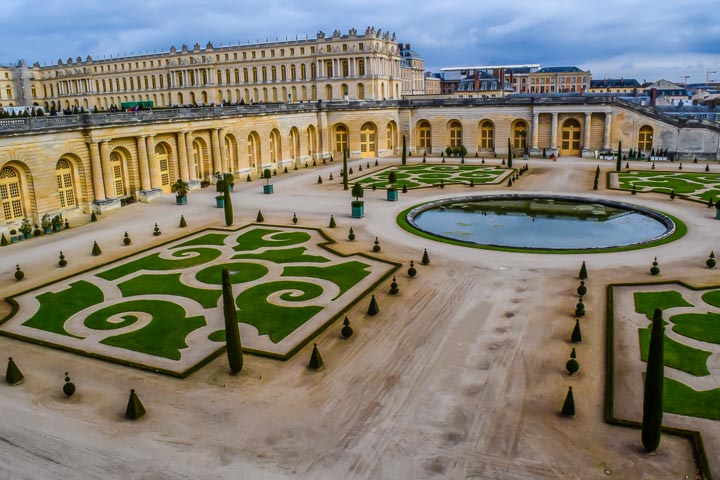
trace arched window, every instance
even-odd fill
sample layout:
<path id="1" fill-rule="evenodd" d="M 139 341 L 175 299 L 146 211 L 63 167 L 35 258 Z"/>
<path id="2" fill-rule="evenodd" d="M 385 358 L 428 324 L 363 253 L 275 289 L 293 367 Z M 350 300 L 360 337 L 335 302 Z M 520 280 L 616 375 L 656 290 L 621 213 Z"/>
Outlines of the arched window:
<path id="1" fill-rule="evenodd" d="M 293 63 L 290 67 L 290 79 L 294 81 L 295 79 L 296 81 L 296 67 Z"/>
<path id="2" fill-rule="evenodd" d="M 335 129 L 335 152 L 343 152 L 348 150 L 348 128 L 343 125 L 338 125 Z"/>
<path id="3" fill-rule="evenodd" d="M 365 74 L 365 63 L 364 59 L 359 59 L 358 62 L 358 75 L 360 76 L 364 76 Z"/>
<path id="4" fill-rule="evenodd" d="M 341 62 L 342 76 L 344 77 L 348 77 L 349 75 L 349 65 L 348 60 L 342 60 Z"/>
<path id="5" fill-rule="evenodd" d="M 259 137 L 256 132 L 252 132 L 248 138 L 248 155 L 249 165 L 254 168 L 257 165 L 261 165 L 261 154 Z"/>
<path id="6" fill-rule="evenodd" d="M 282 159 L 282 154 L 280 140 L 280 136 L 279 132 L 275 129 L 271 131 L 270 138 L 270 160 L 272 163 L 276 163 Z"/>
<path id="7" fill-rule="evenodd" d="M 313 125 L 310 125 L 307 130 L 307 137 L 308 155 L 312 155 L 314 154 L 316 149 L 315 146 L 316 139 L 315 128 Z"/>
<path id="8" fill-rule="evenodd" d="M 292 127 L 290 131 L 290 152 L 292 160 L 297 160 L 300 155 L 300 144 L 299 133 L 296 127 Z"/>
<path id="9" fill-rule="evenodd" d="M 325 94 L 326 100 L 330 101 L 333 99 L 332 86 L 329 84 L 328 83 L 325 87 Z"/>
<path id="10" fill-rule="evenodd" d="M 449 130 L 449 146 L 454 147 L 460 147 L 462 144 L 462 124 L 458 121 L 451 121 L 448 128 Z"/>
<path id="11" fill-rule="evenodd" d="M 333 77 L 333 72 L 332 61 L 330 60 L 326 60 L 325 63 L 325 78 L 329 78 Z"/>
<path id="12" fill-rule="evenodd" d="M 162 143 L 160 143 L 155 146 L 155 155 L 159 166 L 161 182 L 162 187 L 168 187 L 162 190 L 169 190 L 170 181 L 169 158 L 169 152 L 167 147 Z"/>
<path id="13" fill-rule="evenodd" d="M 561 137 L 561 150 L 563 154 L 577 154 L 580 152 L 581 144 L 581 130 L 580 123 L 576 120 L 571 118 L 565 121 L 562 128 Z"/>
<path id="14" fill-rule="evenodd" d="M 638 142 L 638 146 L 639 150 L 644 151 L 650 151 L 653 147 L 653 131 L 652 127 L 646 125 L 641 127 L 639 131 Z"/>
<path id="15" fill-rule="evenodd" d="M 396 127 L 395 123 L 391 121 L 387 125 L 386 133 L 387 137 L 387 150 L 394 151 L 396 144 Z"/>
<path id="16" fill-rule="evenodd" d="M 277 70 L 275 66 L 272 66 L 271 69 L 271 80 L 274 82 L 278 81 L 277 80 Z"/>
<path id="17" fill-rule="evenodd" d="M 300 79 L 302 80 L 306 79 L 306 66 L 304 63 L 300 65 Z"/>
<path id="18" fill-rule="evenodd" d="M 313 62 L 310 67 L 311 77 L 311 79 L 315 79 L 317 76 L 317 68 L 315 63 Z"/>
<path id="19" fill-rule="evenodd" d="M 286 75 L 286 69 L 285 65 L 281 65 L 281 79 L 282 81 L 286 81 L 287 80 Z"/>
<path id="20" fill-rule="evenodd" d="M 418 150 L 422 150 L 428 153 L 432 152 L 431 151 L 431 126 L 429 122 L 425 120 L 418 123 L 417 132 L 417 144 Z"/>
<path id="21" fill-rule="evenodd" d="M 520 149 L 525 149 L 527 137 L 528 127 L 527 123 L 523 121 L 518 121 L 514 123 L 512 131 L 513 133 L 513 148 Z"/>
<path id="22" fill-rule="evenodd" d="M 116 152 L 112 152 L 110 155 L 110 164 L 112 180 L 115 189 L 114 196 L 117 197 L 121 197 L 125 196 L 125 184 L 123 175 L 123 171 L 122 158 L 120 154 Z"/>
<path id="23" fill-rule="evenodd" d="M 56 165 L 56 175 L 61 208 L 77 207 L 77 200 L 74 186 L 72 166 L 66 159 L 60 159 Z"/>
<path id="24" fill-rule="evenodd" d="M 357 86 L 357 97 L 360 101 L 361 100 L 365 99 L 365 91 L 364 84 L 360 83 L 358 83 Z"/>
<path id="25" fill-rule="evenodd" d="M 484 150 L 494 150 L 494 126 L 492 122 L 488 120 L 486 120 L 480 123 L 480 140 L 479 149 Z"/>
<path id="26" fill-rule="evenodd" d="M 376 156 L 376 128 L 373 123 L 367 122 L 361 127 L 360 134 L 360 143 L 361 157 Z"/>
<path id="27" fill-rule="evenodd" d="M 3 211 L 6 222 L 8 222 L 21 219 L 25 217 L 21 195 L 20 178 L 17 171 L 13 168 L 5 167 L 0 170 L 0 201 L 2 204 Z"/>

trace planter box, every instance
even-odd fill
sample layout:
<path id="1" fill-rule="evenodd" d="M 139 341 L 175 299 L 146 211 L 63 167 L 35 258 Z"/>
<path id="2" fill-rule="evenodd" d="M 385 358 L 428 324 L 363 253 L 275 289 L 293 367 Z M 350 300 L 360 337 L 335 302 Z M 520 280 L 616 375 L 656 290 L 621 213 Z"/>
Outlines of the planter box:
<path id="1" fill-rule="evenodd" d="M 234 184 L 230 184 L 229 187 L 229 191 L 232 192 L 234 191 Z"/>
<path id="2" fill-rule="evenodd" d="M 267 185 L 263 185 L 263 193 L 266 194 L 272 194 L 273 192 L 273 185 L 271 184 Z"/>
<path id="3" fill-rule="evenodd" d="M 179 205 L 186 205 L 187 203 L 187 196 L 181 196 L 183 197 L 176 196 L 176 204 Z"/>
<path id="4" fill-rule="evenodd" d="M 11 243 L 17 243 L 19 241 L 19 237 L 17 236 L 12 236 L 10 237 Z"/>
<path id="5" fill-rule="evenodd" d="M 398 201 L 399 193 L 398 195 L 398 190 L 387 190 L 386 195 L 387 201 Z"/>
<path id="6" fill-rule="evenodd" d="M 364 216 L 364 206 L 352 206 L 352 218 L 363 218 Z"/>
<path id="7" fill-rule="evenodd" d="M 216 207 L 219 208 L 224 208 L 224 197 L 216 197 Z"/>
<path id="8" fill-rule="evenodd" d="M 27 239 L 28 239 L 32 237 L 32 233 L 23 233 L 24 238 Z"/>
<path id="9" fill-rule="evenodd" d="M 43 229 L 45 230 L 44 231 L 46 235 L 48 235 L 52 233 L 52 227 L 47 227 Z"/>
<path id="10" fill-rule="evenodd" d="M 716 213 L 715 218 L 719 220 L 720 220 L 720 209 L 716 209 Z"/>

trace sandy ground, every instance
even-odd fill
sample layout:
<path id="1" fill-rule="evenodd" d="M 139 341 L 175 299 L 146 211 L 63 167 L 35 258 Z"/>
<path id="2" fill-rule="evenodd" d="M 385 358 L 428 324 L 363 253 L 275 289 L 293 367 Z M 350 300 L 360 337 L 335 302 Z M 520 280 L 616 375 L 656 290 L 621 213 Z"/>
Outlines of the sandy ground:
<path id="1" fill-rule="evenodd" d="M 274 196 L 262 195 L 260 182 L 238 184 L 233 195 L 237 224 L 253 221 L 260 207 L 268 223 L 288 223 L 296 211 L 301 225 L 325 227 L 333 212 L 339 228 L 327 231 L 340 241 L 339 250 L 370 252 L 375 235 L 382 245 L 381 257 L 405 262 L 399 278 L 400 296 L 388 296 L 389 280 L 377 293 L 381 314 L 367 318 L 365 300 L 348 313 L 356 334 L 347 341 L 339 337 L 340 322 L 316 338 L 327 367 L 318 373 L 306 369 L 311 345 L 287 362 L 247 356 L 242 374 L 230 377 L 223 355 L 183 381 L 0 337 L 0 351 L 14 357 L 27 379 L 18 387 L 0 386 L 0 479 L 117 479 L 434 478 L 529 479 L 658 478 L 696 478 L 691 448 L 686 440 L 665 436 L 657 453 L 649 455 L 642 451 L 639 431 L 604 424 L 604 289 L 609 282 L 648 281 L 651 258 L 659 256 L 663 279 L 718 283 L 718 273 L 700 268 L 710 250 L 720 251 L 720 224 L 706 207 L 661 196 L 590 190 L 596 162 L 562 157 L 558 162 L 530 160 L 531 171 L 517 182 L 511 191 L 539 191 L 616 198 L 658 208 L 684 219 L 690 233 L 673 244 L 632 252 L 563 256 L 493 252 L 445 245 L 411 235 L 397 227 L 393 219 L 402 209 L 422 201 L 468 193 L 467 187 L 412 191 L 395 203 L 385 202 L 384 191 L 366 191 L 366 219 L 350 219 L 350 195 L 335 181 L 317 185 L 317 174 L 339 176 L 340 162 L 276 177 Z M 171 195 L 151 205 L 134 205 L 109 213 L 98 222 L 0 250 L 0 292 L 6 296 L 187 233 L 176 226 L 181 211 L 192 228 L 223 225 L 222 210 L 213 208 L 215 192 L 208 189 L 191 192 L 188 206 L 175 206 Z M 578 267 L 585 258 L 590 274 L 582 343 L 577 349 L 581 372 L 570 378 L 563 369 L 569 354 Z M 136 388 L 149 414 L 134 423 L 122 418 L 130 388 Z M 577 415 L 569 420 L 558 415 L 568 386 L 575 391 Z M 425 247 L 433 260 L 411 280 L 404 273 L 411 258 L 418 262 Z M 79 391 L 68 401 L 60 393 L 64 371 L 69 371 Z M 27 279 L 17 283 L 12 276 L 16 262 L 23 266 Z M 56 268 L 58 250 L 63 250 L 70 262 L 66 269 Z M 475 187 L 474 192 L 508 192 L 507 186 Z M 89 256 L 93 239 L 105 250 L 102 257 Z M 122 233 L 127 230 L 133 238 L 133 246 L 121 248 Z M 359 238 L 353 244 L 344 240 L 351 225 Z M 160 238 L 151 236 L 156 220 L 164 233 Z M 613 168 L 612 162 L 601 162 L 604 169 Z M 10 310 L 3 302 L 0 316 Z"/>

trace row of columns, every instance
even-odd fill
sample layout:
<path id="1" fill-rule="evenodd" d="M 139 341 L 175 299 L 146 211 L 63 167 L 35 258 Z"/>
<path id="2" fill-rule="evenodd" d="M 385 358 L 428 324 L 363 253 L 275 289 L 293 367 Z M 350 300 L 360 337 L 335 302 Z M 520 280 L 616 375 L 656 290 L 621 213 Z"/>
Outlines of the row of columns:
<path id="1" fill-rule="evenodd" d="M 557 142 L 558 120 L 559 112 L 551 112 L 551 124 L 550 149 L 557 149 Z M 532 119 L 532 149 L 539 149 L 539 118 L 540 112 L 534 112 Z M 610 112 L 605 112 L 605 120 L 603 144 L 604 149 L 610 149 L 610 135 L 611 121 L 612 117 Z M 584 148 L 587 149 L 590 144 L 591 128 L 591 117 L 592 113 L 585 113 L 584 126 Z"/>

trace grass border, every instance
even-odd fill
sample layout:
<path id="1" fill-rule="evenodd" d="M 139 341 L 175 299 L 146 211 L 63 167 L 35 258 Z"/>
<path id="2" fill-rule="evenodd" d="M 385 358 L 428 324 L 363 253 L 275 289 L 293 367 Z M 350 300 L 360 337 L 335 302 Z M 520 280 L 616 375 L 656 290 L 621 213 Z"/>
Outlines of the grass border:
<path id="1" fill-rule="evenodd" d="M 632 190 L 619 187 L 610 187 L 610 175 L 619 173 L 640 172 L 676 173 L 690 173 L 713 174 L 717 175 L 720 179 L 720 173 L 716 172 L 703 172 L 687 171 L 687 172 L 678 170 L 674 171 L 664 170 L 653 170 L 625 169 L 619 172 L 612 170 L 608 170 L 606 173 L 606 184 L 605 188 L 608 190 L 624 192 L 632 192 Z M 707 206 L 708 201 L 705 201 L 690 197 L 684 194 L 676 194 L 676 198 L 696 203 Z M 668 196 L 669 194 L 657 191 L 641 191 L 637 190 L 635 194 L 654 194 Z M 618 186 L 620 183 L 618 178 L 618 180 Z M 720 200 L 720 195 L 717 199 Z"/>
<path id="2" fill-rule="evenodd" d="M 606 290 L 606 366 L 604 416 L 606 423 L 612 425 L 638 429 L 642 427 L 641 422 L 624 419 L 616 417 L 614 411 L 615 400 L 614 395 L 615 362 L 614 353 L 614 303 L 613 288 L 618 287 L 648 286 L 670 284 L 679 285 L 695 291 L 714 289 L 719 288 L 720 285 L 701 287 L 695 287 L 681 281 L 644 282 L 618 283 L 611 283 L 607 285 Z M 712 480 L 713 478 L 702 436 L 699 431 L 680 428 L 663 426 L 662 431 L 667 434 L 683 437 L 689 440 L 693 448 L 696 465 L 703 479 Z"/>
<path id="3" fill-rule="evenodd" d="M 574 249 L 545 249 L 531 248 L 509 247 L 468 243 L 431 234 L 415 228 L 407 220 L 407 214 L 413 209 L 431 202 L 425 202 L 410 207 L 397 214 L 396 221 L 399 226 L 408 232 L 427 239 L 453 245 L 488 250 L 518 253 L 547 254 L 579 254 L 610 253 L 637 250 L 659 246 L 681 239 L 687 232 L 687 225 L 678 218 L 665 212 L 645 207 L 643 208 L 668 217 L 675 223 L 675 231 L 669 235 L 654 241 L 624 246 L 600 248 Z"/>
<path id="4" fill-rule="evenodd" d="M 281 360 L 288 360 L 346 313 L 350 308 L 354 306 L 385 281 L 401 267 L 402 263 L 376 257 L 363 252 L 343 253 L 330 247 L 338 242 L 328 235 L 322 228 L 314 227 L 304 227 L 251 222 L 235 228 L 209 227 L 139 250 L 131 255 L 115 259 L 28 289 L 5 298 L 11 306 L 11 310 L 4 318 L 0 319 L 0 326 L 10 320 L 19 310 L 19 305 L 15 298 L 86 273 L 144 253 L 207 231 L 220 231 L 232 233 L 254 226 L 301 230 L 314 230 L 325 240 L 316 244 L 327 251 L 342 258 L 359 256 L 390 265 L 394 267 L 363 291 L 339 313 L 333 316 L 308 335 L 305 339 L 284 355 L 247 348 L 243 348 L 243 353 Z M 0 330 L 0 335 L 11 338 L 112 363 L 166 375 L 177 378 L 185 378 L 211 362 L 227 349 L 224 344 L 200 361 L 182 372 L 178 372 L 156 367 L 139 362 L 120 359 L 103 354 L 90 352 L 66 345 L 62 345 L 12 332 Z"/>

